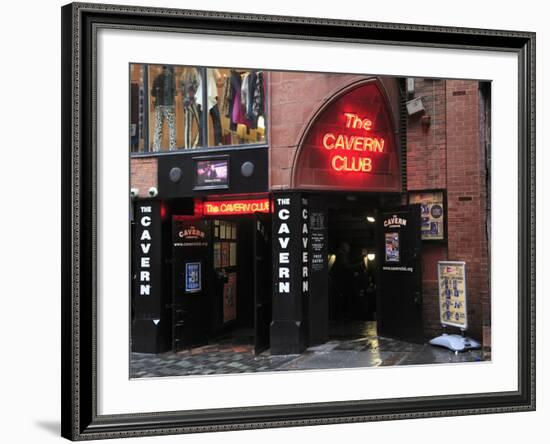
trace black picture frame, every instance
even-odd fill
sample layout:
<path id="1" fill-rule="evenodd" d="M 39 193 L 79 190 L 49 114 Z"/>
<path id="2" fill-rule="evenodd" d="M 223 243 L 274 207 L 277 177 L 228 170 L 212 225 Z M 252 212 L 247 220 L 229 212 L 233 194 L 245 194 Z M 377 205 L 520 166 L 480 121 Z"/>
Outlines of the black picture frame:
<path id="1" fill-rule="evenodd" d="M 295 17 L 274 16 L 93 4 L 72 3 L 62 8 L 62 288 L 62 437 L 77 440 L 309 425 L 526 411 L 535 410 L 535 33 L 525 32 Z M 97 415 L 96 347 L 96 263 L 97 255 L 96 234 L 97 188 L 96 183 L 95 108 L 96 31 L 101 27 L 215 34 L 361 43 L 392 44 L 407 46 L 513 52 L 517 55 L 519 66 L 519 130 L 518 151 L 519 195 L 518 320 L 518 387 L 516 391 L 369 400 L 212 409 L 192 411 L 152 412 L 137 414 Z"/>

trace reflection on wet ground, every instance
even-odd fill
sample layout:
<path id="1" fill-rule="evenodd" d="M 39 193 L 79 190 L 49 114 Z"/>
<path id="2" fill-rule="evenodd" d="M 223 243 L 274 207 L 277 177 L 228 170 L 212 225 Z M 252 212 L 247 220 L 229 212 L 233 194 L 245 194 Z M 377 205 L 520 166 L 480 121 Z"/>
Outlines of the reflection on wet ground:
<path id="1" fill-rule="evenodd" d="M 418 365 L 485 361 L 490 360 L 490 352 L 479 350 L 472 350 L 460 353 L 455 353 L 447 349 L 424 344 L 416 344 L 394 339 L 376 336 L 376 322 L 347 321 L 349 322 L 331 324 L 330 340 L 323 344 L 310 347 L 300 355 L 291 355 L 271 356 L 269 349 L 255 356 L 254 352 L 252 331 L 248 330 L 232 332 L 230 336 L 221 337 L 209 344 L 183 351 L 162 353 L 158 355 L 131 353 L 130 373 L 132 378 L 219 374 L 298 370 L 349 368 L 407 365 Z"/>

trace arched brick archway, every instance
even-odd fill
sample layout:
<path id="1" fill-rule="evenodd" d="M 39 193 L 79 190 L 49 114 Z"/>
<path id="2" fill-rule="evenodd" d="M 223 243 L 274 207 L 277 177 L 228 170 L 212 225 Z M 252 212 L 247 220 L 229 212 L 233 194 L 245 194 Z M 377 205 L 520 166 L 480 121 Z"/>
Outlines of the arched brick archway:
<path id="1" fill-rule="evenodd" d="M 317 110 L 304 130 L 299 142 L 292 166 L 291 185 L 292 189 L 400 192 L 401 188 L 399 149 L 395 129 L 395 121 L 384 85 L 377 77 L 354 82 L 336 93 Z"/>

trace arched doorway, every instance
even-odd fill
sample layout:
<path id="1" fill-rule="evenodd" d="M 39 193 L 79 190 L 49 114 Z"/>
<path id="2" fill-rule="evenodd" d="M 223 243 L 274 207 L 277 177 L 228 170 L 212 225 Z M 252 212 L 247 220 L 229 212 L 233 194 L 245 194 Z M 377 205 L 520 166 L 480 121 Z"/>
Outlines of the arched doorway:
<path id="1" fill-rule="evenodd" d="M 307 200 L 310 214 L 320 214 L 325 222 L 323 237 L 323 255 L 329 258 L 325 268 L 317 273 L 313 268 L 310 275 L 313 296 L 309 298 L 309 317 L 311 325 L 324 318 L 330 320 L 328 337 L 356 339 L 376 331 L 380 308 L 377 289 L 380 277 L 380 266 L 382 259 L 380 252 L 381 237 L 378 218 L 385 209 L 400 207 L 402 189 L 399 139 L 396 133 L 396 119 L 384 84 L 378 77 L 358 81 L 345 87 L 324 103 L 311 119 L 301 138 L 293 163 L 292 188 L 300 191 Z M 316 338 L 316 328 L 310 328 L 310 337 Z M 324 302 L 325 306 L 321 315 L 319 308 Z"/>

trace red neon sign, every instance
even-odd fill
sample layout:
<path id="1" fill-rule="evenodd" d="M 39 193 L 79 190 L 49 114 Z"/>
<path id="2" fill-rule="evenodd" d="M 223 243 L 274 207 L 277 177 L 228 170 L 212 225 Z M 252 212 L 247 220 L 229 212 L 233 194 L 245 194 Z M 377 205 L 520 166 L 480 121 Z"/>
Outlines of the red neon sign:
<path id="1" fill-rule="evenodd" d="M 375 191 L 397 191 L 401 190 L 400 170 L 393 115 L 389 100 L 380 81 L 373 80 L 356 87 L 326 104 L 309 128 L 303 139 L 294 167 L 293 186 L 302 189 L 321 189 Z"/>
<path id="2" fill-rule="evenodd" d="M 326 132 L 322 138 L 322 145 L 326 150 L 339 152 L 339 154 L 333 154 L 330 161 L 332 169 L 339 172 L 355 172 L 368 173 L 372 171 L 373 167 L 372 157 L 366 156 L 360 156 L 353 152 L 359 152 L 380 153 L 384 152 L 385 141 L 383 137 L 379 137 L 362 134 L 350 134 L 349 129 L 358 129 L 363 130 L 368 133 L 372 130 L 373 124 L 371 119 L 361 117 L 356 113 L 344 112 L 346 132 L 342 133 Z"/>
<path id="3" fill-rule="evenodd" d="M 203 205 L 203 214 L 208 216 L 221 215 L 231 215 L 252 214 L 257 212 L 262 213 L 268 213 L 270 210 L 270 203 L 268 198 L 262 199 L 250 199 L 242 200 L 220 201 L 205 201 Z"/>

